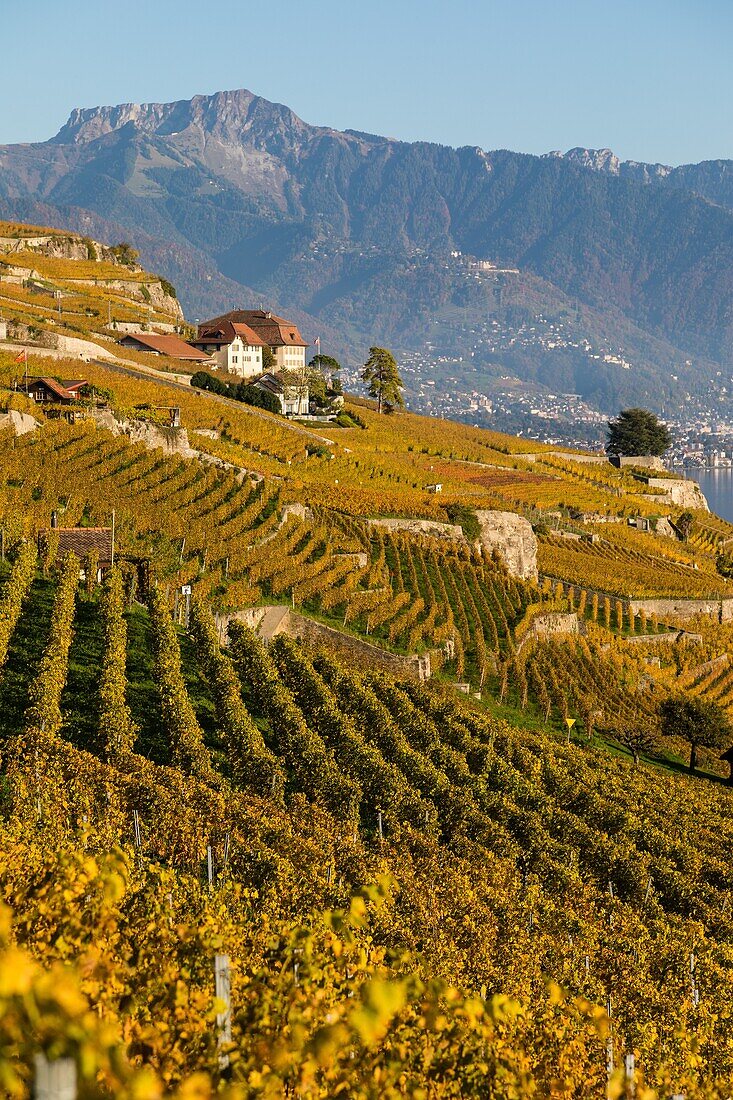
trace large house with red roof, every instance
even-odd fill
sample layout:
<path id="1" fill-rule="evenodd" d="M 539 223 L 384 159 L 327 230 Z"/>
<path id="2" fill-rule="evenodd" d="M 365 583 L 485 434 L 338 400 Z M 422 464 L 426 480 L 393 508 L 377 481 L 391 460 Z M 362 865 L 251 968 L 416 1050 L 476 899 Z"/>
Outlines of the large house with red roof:
<path id="1" fill-rule="evenodd" d="M 296 370 L 305 368 L 307 343 L 301 335 L 295 323 L 264 310 L 233 310 L 225 314 L 204 322 L 199 326 L 197 339 L 192 342 L 198 348 L 210 354 L 216 354 L 214 349 L 219 348 L 221 368 L 248 378 L 263 371 L 261 348 L 266 345 L 270 348 L 275 358 L 277 368 L 283 370 Z M 260 349 L 258 360 L 255 351 L 256 347 Z M 226 355 L 221 354 L 226 347 Z"/>
<path id="2" fill-rule="evenodd" d="M 192 342 L 197 349 L 215 361 L 217 366 L 223 371 L 246 378 L 261 374 L 263 370 L 262 350 L 265 343 L 248 324 L 232 320 L 230 314 L 199 325 L 197 337 Z"/>

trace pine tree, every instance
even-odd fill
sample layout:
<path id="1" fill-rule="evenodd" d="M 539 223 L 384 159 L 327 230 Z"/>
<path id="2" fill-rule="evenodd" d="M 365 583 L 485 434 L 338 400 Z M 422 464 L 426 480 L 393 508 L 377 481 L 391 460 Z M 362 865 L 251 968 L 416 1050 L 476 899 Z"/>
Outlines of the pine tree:
<path id="1" fill-rule="evenodd" d="M 608 421 L 608 437 L 605 451 L 609 454 L 632 456 L 661 456 L 670 446 L 672 439 L 669 429 L 652 413 L 642 408 L 632 408 L 620 411 L 618 418 Z"/>
<path id="2" fill-rule="evenodd" d="M 393 413 L 395 407 L 404 407 L 404 401 L 402 395 L 403 384 L 395 358 L 389 350 L 373 346 L 370 350 L 370 356 L 365 364 L 360 378 L 367 384 L 369 395 L 377 401 L 377 412 Z"/>

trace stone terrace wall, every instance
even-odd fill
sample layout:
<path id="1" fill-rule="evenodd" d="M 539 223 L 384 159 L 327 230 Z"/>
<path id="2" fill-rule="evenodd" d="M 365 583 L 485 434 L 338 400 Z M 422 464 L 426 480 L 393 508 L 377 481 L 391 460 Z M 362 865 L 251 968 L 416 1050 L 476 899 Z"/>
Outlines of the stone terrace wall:
<path id="1" fill-rule="evenodd" d="M 649 615 L 655 614 L 662 620 L 666 615 L 686 619 L 701 614 L 714 617 L 722 622 L 733 621 L 733 598 L 686 599 L 667 598 L 649 599 L 621 597 L 587 586 L 582 586 L 550 576 L 542 575 L 538 578 L 541 585 L 547 579 L 554 585 L 561 583 L 565 596 L 572 595 L 575 602 L 579 599 L 581 591 L 584 587 L 590 601 L 595 593 L 601 603 L 607 595 L 613 605 L 619 600 L 626 610 L 631 610 L 636 616 L 642 609 Z"/>
<path id="2" fill-rule="evenodd" d="M 648 615 L 655 614 L 659 617 L 672 616 L 680 618 L 691 618 L 699 614 L 715 617 L 721 622 L 733 621 L 733 598 L 715 599 L 668 599 L 632 599 L 627 603 L 635 615 L 643 609 Z"/>
<path id="3" fill-rule="evenodd" d="M 285 607 L 251 607 L 231 614 L 217 615 L 215 619 L 220 638 L 225 639 L 229 622 L 233 620 L 241 621 L 259 632 L 266 643 L 281 633 L 299 639 L 310 648 L 327 650 L 353 667 L 361 669 L 379 669 L 401 678 L 422 682 L 431 677 L 431 662 L 429 654 L 417 655 L 404 655 L 392 653 L 358 638 L 316 621 Z"/>

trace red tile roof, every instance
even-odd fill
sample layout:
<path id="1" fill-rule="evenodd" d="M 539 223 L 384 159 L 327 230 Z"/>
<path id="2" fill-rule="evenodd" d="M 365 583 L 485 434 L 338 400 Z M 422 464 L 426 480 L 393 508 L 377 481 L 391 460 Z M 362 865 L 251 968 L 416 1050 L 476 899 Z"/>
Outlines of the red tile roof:
<path id="1" fill-rule="evenodd" d="M 161 354 L 182 360 L 188 360 L 205 361 L 208 356 L 177 336 L 170 334 L 162 334 L 137 332 L 127 334 L 119 340 L 123 347 L 126 343 L 134 342 Z"/>
<path id="2" fill-rule="evenodd" d="M 81 528 L 66 528 L 60 527 L 46 529 L 40 533 L 39 538 L 53 534 L 58 535 L 58 552 L 59 558 L 72 551 L 82 561 L 92 550 L 96 550 L 99 555 L 100 565 L 110 564 L 112 557 L 112 529 L 95 527 Z"/>
<path id="3" fill-rule="evenodd" d="M 200 326 L 199 331 L 220 328 L 227 322 L 249 326 L 260 337 L 262 341 L 272 347 L 281 346 L 294 346 L 305 347 L 309 346 L 300 333 L 295 323 L 264 310 L 233 310 L 225 314 L 207 321 Z"/>
<path id="4" fill-rule="evenodd" d="M 41 384 L 61 401 L 73 401 L 78 399 L 78 393 L 74 392 L 87 383 L 85 380 L 75 380 L 69 383 L 61 382 L 49 377 L 37 377 L 28 379 L 27 388 L 27 392 L 31 393 Z"/>

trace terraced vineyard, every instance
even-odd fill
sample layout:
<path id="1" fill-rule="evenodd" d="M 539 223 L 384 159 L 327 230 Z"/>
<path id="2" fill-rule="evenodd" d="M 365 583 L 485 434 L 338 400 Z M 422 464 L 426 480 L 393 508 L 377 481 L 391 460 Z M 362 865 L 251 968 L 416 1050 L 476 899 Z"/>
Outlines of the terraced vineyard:
<path id="1" fill-rule="evenodd" d="M 693 561 L 674 560 L 665 552 L 650 553 L 646 550 L 624 546 L 604 537 L 595 543 L 582 539 L 557 538 L 550 535 L 543 538 L 539 555 L 540 570 L 550 576 L 625 597 L 672 596 L 687 598 L 719 598 L 733 594 L 733 587 L 714 570 L 712 563 L 704 563 L 707 567 L 699 570 Z"/>
<path id="2" fill-rule="evenodd" d="M 629 610 L 630 597 L 712 598 L 733 595 L 715 565 L 733 527 L 697 510 L 686 542 L 674 536 L 682 508 L 655 499 L 633 475 L 503 435 L 410 415 L 378 416 L 368 402 L 347 398 L 360 427 L 317 429 L 184 388 L 173 379 L 92 362 L 83 371 L 107 409 L 78 405 L 67 424 L 6 388 L 0 407 L 31 411 L 41 423 L 24 435 L 0 429 L 0 1091 L 20 1100 L 39 1092 L 46 1063 L 69 1058 L 81 1098 L 268 1100 L 278 1097 L 437 1100 L 450 1097 L 725 1100 L 732 1093 L 733 799 L 717 749 L 700 753 L 701 777 L 683 775 L 689 744 L 661 738 L 660 704 L 679 695 L 715 701 L 733 715 L 733 627 L 720 612 L 681 623 Z M 111 253 L 68 260 L 58 242 L 12 250 L 24 227 L 4 226 L 0 298 L 31 331 L 66 330 L 104 342 L 126 318 L 164 321 L 166 287 Z M 509 574 L 514 538 L 531 559 L 533 532 L 516 520 L 500 551 L 481 539 L 480 509 L 519 513 L 538 534 L 541 584 Z M 115 562 L 98 585 L 96 551 L 82 561 L 60 551 L 61 527 L 115 527 Z M 261 613 L 282 626 L 284 611 L 308 636 L 331 640 L 326 650 L 281 633 L 266 643 L 249 624 Z M 29 372 L 70 377 L 79 362 L 30 357 Z M 185 432 L 160 428 L 172 404 L 180 407 Z M 21 368 L 0 351 L 0 371 L 9 388 Z M 425 684 L 393 669 L 426 670 L 434 674 Z M 403 520 L 427 519 L 452 526 L 416 528 Z M 627 524 L 661 519 L 659 534 Z"/>
<path id="3" fill-rule="evenodd" d="M 630 1050 L 647 1085 L 704 1097 L 733 1073 L 727 1040 L 731 926 L 729 848 L 733 836 L 733 803 L 727 789 L 680 778 L 638 770 L 599 751 L 505 724 L 433 688 L 349 671 L 324 655 L 313 658 L 287 637 L 266 649 L 249 628 L 232 626 L 232 649 L 222 650 L 204 602 L 194 601 L 191 638 L 174 630 L 162 588 L 149 590 L 149 612 L 125 595 L 122 574 L 111 573 L 103 599 L 93 582 L 76 591 L 78 564 L 70 559 L 57 579 L 32 577 L 28 550 L 18 557 L 0 595 L 3 622 L 16 620 L 0 680 L 7 782 L 0 839 L 4 897 L 16 907 L 15 943 L 30 956 L 68 960 L 105 944 L 105 977 L 88 967 L 67 970 L 50 1003 L 71 983 L 94 1007 L 83 1074 L 102 1068 L 117 1094 L 128 1095 L 144 1062 L 170 1087 L 202 1067 L 226 1089 L 284 1091 L 300 1087 L 367 1097 L 378 1064 L 381 1084 L 397 1089 L 407 1063 L 416 1088 L 439 1080 L 447 1094 L 484 1096 L 487 1076 L 543 1094 L 563 1066 L 566 1096 L 605 1096 L 607 1058 L 620 1068 Z M 527 662 L 530 679 L 554 673 L 561 693 L 574 683 L 573 662 L 587 684 L 614 664 L 581 642 L 574 652 L 560 644 Z M 214 950 L 231 958 L 231 1032 L 220 1048 L 210 1022 Z M 102 670 L 129 707 L 128 732 L 112 739 L 104 717 L 109 693 L 93 690 Z M 27 1003 L 5 986 L 1 1029 L 24 1024 Z M 59 1007 L 49 1028 L 59 1049 L 73 1049 L 73 1016 Z M 12 1071 L 21 1081 L 30 1070 L 31 1046 L 22 1043 Z M 445 1045 L 439 1061 L 423 1062 L 426 1033 Z M 267 1022 L 272 1012 L 299 1025 L 282 1033 Z M 86 894 L 84 921 L 75 916 L 75 898 Z M 137 961 L 131 971 L 128 943 L 135 936 Z M 330 1055 L 322 1061 L 312 1044 L 325 1042 Z M 121 1041 L 130 1061 L 111 1054 Z"/>
<path id="4" fill-rule="evenodd" d="M 181 323 L 182 315 L 172 287 L 165 281 L 140 269 L 129 249 L 107 247 L 89 239 L 41 227 L 23 227 L 0 221 L 0 305 L 3 315 L 10 318 L 11 331 L 23 326 L 32 331 L 23 335 L 41 338 L 44 333 L 54 334 L 59 332 L 99 342 L 102 348 L 117 337 L 117 323 L 177 325 Z"/>

